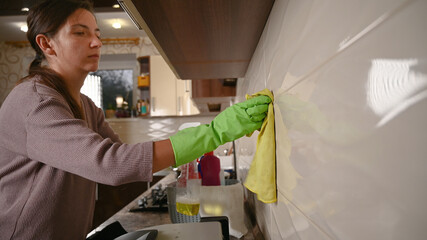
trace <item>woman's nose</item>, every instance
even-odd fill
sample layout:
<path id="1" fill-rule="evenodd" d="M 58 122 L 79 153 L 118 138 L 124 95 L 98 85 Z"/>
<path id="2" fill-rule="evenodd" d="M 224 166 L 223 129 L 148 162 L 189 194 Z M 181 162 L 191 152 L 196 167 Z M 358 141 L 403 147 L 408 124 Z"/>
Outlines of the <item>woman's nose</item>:
<path id="1" fill-rule="evenodd" d="M 100 38 L 96 36 L 94 36 L 90 44 L 91 44 L 90 47 L 93 48 L 100 48 L 102 46 L 102 42 Z"/>

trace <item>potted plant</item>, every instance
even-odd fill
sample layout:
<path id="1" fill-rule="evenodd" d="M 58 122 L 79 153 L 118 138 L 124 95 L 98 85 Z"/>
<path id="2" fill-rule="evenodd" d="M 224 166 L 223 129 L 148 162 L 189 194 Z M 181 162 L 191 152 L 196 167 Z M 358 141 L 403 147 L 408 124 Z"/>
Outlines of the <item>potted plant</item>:
<path id="1" fill-rule="evenodd" d="M 113 118 L 115 117 L 115 113 L 116 111 L 113 106 L 112 104 L 108 104 L 108 106 L 106 110 L 105 111 L 105 117 L 108 118 Z"/>

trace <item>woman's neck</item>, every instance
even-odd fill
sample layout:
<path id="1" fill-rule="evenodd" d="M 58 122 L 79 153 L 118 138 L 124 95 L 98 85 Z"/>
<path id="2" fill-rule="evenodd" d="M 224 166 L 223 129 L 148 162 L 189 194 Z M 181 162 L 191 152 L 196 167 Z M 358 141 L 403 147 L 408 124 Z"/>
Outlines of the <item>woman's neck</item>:
<path id="1" fill-rule="evenodd" d="M 81 108 L 81 106 L 80 91 L 82 86 L 83 86 L 85 78 L 86 78 L 87 74 L 82 74 L 78 75 L 74 74 L 73 76 L 67 75 L 69 76 L 61 76 L 66 84 L 70 94 L 72 97 Z"/>
<path id="2" fill-rule="evenodd" d="M 49 66 L 60 75 L 66 85 L 71 96 L 80 107 L 81 107 L 80 90 L 84 83 L 84 81 L 89 72 L 78 70 L 74 68 L 55 63 L 57 62 L 52 61 L 52 63 L 48 61 L 49 62 Z"/>

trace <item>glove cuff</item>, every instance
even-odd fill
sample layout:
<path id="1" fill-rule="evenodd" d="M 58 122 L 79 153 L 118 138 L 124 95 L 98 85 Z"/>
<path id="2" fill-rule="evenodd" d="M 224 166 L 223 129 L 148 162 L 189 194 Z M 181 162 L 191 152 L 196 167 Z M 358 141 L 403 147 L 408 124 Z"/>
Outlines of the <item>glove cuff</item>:
<path id="1" fill-rule="evenodd" d="M 207 152 L 213 151 L 220 145 L 219 141 L 215 135 L 211 125 L 206 124 L 195 127 L 187 128 L 180 131 L 174 135 L 169 138 L 171 142 L 174 153 L 175 159 L 175 167 L 179 166 L 192 161 L 198 158 Z"/>

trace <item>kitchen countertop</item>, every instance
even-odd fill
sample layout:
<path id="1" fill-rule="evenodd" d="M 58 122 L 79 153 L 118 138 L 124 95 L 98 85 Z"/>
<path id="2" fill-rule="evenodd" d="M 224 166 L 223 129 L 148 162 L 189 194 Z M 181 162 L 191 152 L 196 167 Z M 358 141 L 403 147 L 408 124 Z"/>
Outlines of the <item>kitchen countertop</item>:
<path id="1" fill-rule="evenodd" d="M 102 229 L 112 223 L 118 221 L 123 227 L 127 232 L 130 232 L 149 227 L 156 226 L 154 225 L 172 224 L 168 211 L 160 212 L 145 211 L 143 212 L 131 212 L 128 210 L 138 207 L 138 200 L 144 197 L 148 197 L 151 193 L 151 190 L 154 189 L 160 185 L 165 186 L 175 181 L 175 173 L 170 173 L 154 185 L 131 202 L 118 212 L 108 219 L 103 223 L 92 231 L 91 234 Z M 248 216 L 245 222 L 249 232 L 239 239 L 251 240 L 255 239 L 259 239 L 259 232 L 257 228 L 255 229 L 258 234 L 254 234 L 254 229 L 250 223 Z M 238 238 L 231 236 L 230 235 L 230 239 L 234 240 Z M 253 236 L 256 235 L 256 238 Z"/>

